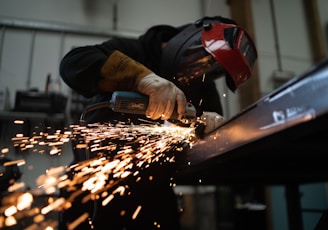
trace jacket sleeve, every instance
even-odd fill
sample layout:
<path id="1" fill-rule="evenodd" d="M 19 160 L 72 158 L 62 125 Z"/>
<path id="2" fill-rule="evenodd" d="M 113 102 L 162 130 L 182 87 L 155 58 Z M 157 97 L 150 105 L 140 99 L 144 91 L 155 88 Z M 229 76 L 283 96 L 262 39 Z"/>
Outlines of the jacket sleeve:
<path id="1" fill-rule="evenodd" d="M 114 50 L 109 50 L 103 51 L 96 46 L 85 46 L 72 49 L 63 57 L 60 63 L 60 74 L 64 82 L 70 87 L 80 94 L 86 97 L 91 97 L 99 92 L 98 83 L 101 78 L 100 70 L 106 61 L 106 60 L 111 54 Z"/>
<path id="2" fill-rule="evenodd" d="M 111 92 L 117 90 L 134 90 L 139 79 L 152 72 L 142 64 L 136 61 L 118 49 L 111 48 L 109 40 L 103 44 L 91 46 L 84 46 L 73 49 L 66 54 L 61 61 L 60 66 L 60 75 L 66 84 L 80 94 L 86 97 L 91 97 L 101 92 Z M 129 42 L 124 42 L 126 43 L 122 50 L 129 46 Z M 136 46 L 134 42 L 130 47 Z"/>

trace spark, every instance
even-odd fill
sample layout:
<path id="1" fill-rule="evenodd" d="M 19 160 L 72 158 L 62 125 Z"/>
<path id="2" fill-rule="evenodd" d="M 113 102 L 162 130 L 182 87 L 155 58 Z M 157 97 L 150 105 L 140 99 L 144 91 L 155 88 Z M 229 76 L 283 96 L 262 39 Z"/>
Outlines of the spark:
<path id="1" fill-rule="evenodd" d="M 57 209 L 61 205 L 65 202 L 64 198 L 60 198 L 58 199 L 52 203 L 51 203 L 47 206 L 42 209 L 41 212 L 42 214 L 46 214 L 53 210 Z"/>
<path id="2" fill-rule="evenodd" d="M 3 148 L 2 150 L 1 148 L 1 153 L 4 154 L 9 152 L 9 148 Z"/>
<path id="3" fill-rule="evenodd" d="M 73 201 L 79 197 L 84 202 L 101 199 L 101 205 L 105 206 L 113 200 L 116 195 L 123 196 L 130 193 L 128 184 L 132 181 L 137 182 L 141 180 L 140 172 L 149 168 L 154 164 L 166 165 L 174 163 L 177 155 L 185 149 L 191 148 L 194 143 L 195 137 L 194 129 L 176 126 L 167 126 L 155 124 L 147 124 L 137 125 L 118 122 L 114 124 L 108 123 L 95 123 L 84 126 L 80 125 L 72 125 L 64 131 L 56 130 L 52 133 L 48 132 L 33 132 L 33 137 L 27 137 L 22 134 L 17 134 L 12 139 L 13 145 L 24 151 L 30 150 L 42 154 L 48 153 L 49 156 L 60 155 L 65 144 L 73 141 L 78 144 L 74 148 L 84 150 L 87 157 L 85 160 L 73 165 L 50 168 L 36 179 L 37 189 L 41 190 L 47 194 L 53 194 L 59 189 L 70 192 L 69 197 L 56 199 L 50 202 L 38 212 L 33 213 L 36 222 L 40 221 L 47 214 L 52 211 L 57 211 L 71 208 Z M 12 216 L 13 220 L 9 223 L 14 223 L 14 213 L 29 209 L 34 196 L 30 193 L 24 193 L 27 202 L 10 206 L 6 212 L 7 219 Z M 68 229 L 74 229 L 82 222 L 89 220 L 89 215 L 85 213 L 69 224 Z M 9 165 L 19 165 L 25 164 L 25 160 L 18 160 L 7 163 Z M 17 186 L 11 186 L 10 190 L 16 192 L 25 185 L 21 184 Z M 141 209 L 139 205 L 131 218 L 136 219 Z M 155 180 L 157 176 L 146 174 L 146 179 Z M 66 174 L 72 174 L 71 178 Z M 172 182 L 170 186 L 176 186 Z"/>
<path id="4" fill-rule="evenodd" d="M 17 224 L 17 222 L 15 218 L 16 217 L 10 216 L 6 218 L 5 221 L 5 226 L 13 226 Z"/>
<path id="5" fill-rule="evenodd" d="M 23 182 L 17 182 L 15 183 L 8 188 L 8 192 L 13 192 L 24 188 L 25 187 L 25 183 Z"/>
<path id="6" fill-rule="evenodd" d="M 17 209 L 19 210 L 23 210 L 31 207 L 31 205 L 33 201 L 33 195 L 31 193 L 25 192 L 27 193 L 24 193 L 20 196 L 18 197 L 17 202 Z"/>
<path id="7" fill-rule="evenodd" d="M 13 161 L 9 161 L 4 163 L 3 165 L 4 167 L 11 166 L 15 165 L 20 166 L 25 164 L 25 160 L 17 160 Z"/>
<path id="8" fill-rule="evenodd" d="M 132 219 L 136 219 L 142 207 L 142 206 L 139 205 L 135 211 L 132 216 Z"/>
<path id="9" fill-rule="evenodd" d="M 13 205 L 5 209 L 4 214 L 6 216 L 11 216 L 16 213 L 17 213 L 17 208 Z"/>
<path id="10" fill-rule="evenodd" d="M 16 120 L 15 119 L 14 124 L 24 124 L 24 121 L 22 120 Z"/>
<path id="11" fill-rule="evenodd" d="M 102 202 L 102 205 L 105 206 L 113 199 L 114 199 L 114 196 L 115 195 L 111 194 L 105 198 Z"/>
<path id="12" fill-rule="evenodd" d="M 89 215 L 88 213 L 83 213 L 83 214 L 71 223 L 68 226 L 68 230 L 72 230 L 74 229 L 83 222 L 88 219 Z"/>
<path id="13" fill-rule="evenodd" d="M 45 220 L 45 219 L 44 215 L 40 214 L 38 215 L 36 215 L 33 219 L 35 223 L 39 223 Z"/>

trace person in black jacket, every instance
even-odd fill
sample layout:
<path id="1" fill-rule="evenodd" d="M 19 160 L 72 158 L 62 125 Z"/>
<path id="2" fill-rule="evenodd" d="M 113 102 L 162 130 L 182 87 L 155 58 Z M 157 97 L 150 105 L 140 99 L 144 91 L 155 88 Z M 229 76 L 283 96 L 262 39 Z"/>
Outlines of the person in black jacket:
<path id="1" fill-rule="evenodd" d="M 195 106 L 198 117 L 206 120 L 205 133 L 209 133 L 220 125 L 212 121 L 223 115 L 220 99 L 214 80 L 221 76 L 225 76 L 228 87 L 233 91 L 250 77 L 253 66 L 257 57 L 256 50 L 252 41 L 246 31 L 230 19 L 217 16 L 201 18 L 195 22 L 178 27 L 163 25 L 153 26 L 137 39 L 121 38 L 113 38 L 100 44 L 80 47 L 71 50 L 63 57 L 60 67 L 60 74 L 67 85 L 80 94 L 88 98 L 95 97 L 98 102 L 109 101 L 114 91 L 134 91 L 149 96 L 149 103 L 146 113 L 148 119 L 162 122 L 169 119 L 176 105 L 178 114 L 185 114 L 186 103 L 189 102 Z M 83 204 L 78 200 L 74 202 L 72 207 L 60 214 L 59 229 L 66 229 L 67 225 L 87 210 L 92 218 L 92 224 L 95 229 L 158 229 L 179 229 L 179 213 L 176 196 L 164 169 L 159 166 L 156 170 L 163 170 L 161 180 L 151 181 L 131 187 L 131 195 L 116 198 L 105 206 L 97 205 L 93 202 Z M 139 115 L 116 113 L 109 108 L 96 110 L 89 114 L 86 119 L 87 123 L 113 121 L 115 120 L 138 123 Z M 82 154 L 74 147 L 74 164 L 85 159 L 86 154 Z M 131 219 L 132 213 L 140 203 L 142 207 L 137 219 Z M 79 225 L 76 229 L 90 229 L 90 224 L 86 222 Z M 67 197 L 67 192 L 63 191 L 62 196 Z"/>

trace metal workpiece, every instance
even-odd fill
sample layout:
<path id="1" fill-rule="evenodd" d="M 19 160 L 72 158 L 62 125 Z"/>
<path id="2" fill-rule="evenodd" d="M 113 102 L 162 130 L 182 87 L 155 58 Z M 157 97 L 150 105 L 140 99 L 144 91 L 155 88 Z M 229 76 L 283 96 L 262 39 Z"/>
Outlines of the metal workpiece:
<path id="1" fill-rule="evenodd" d="M 327 143 L 328 131 L 325 125 L 328 119 L 328 60 L 325 60 L 301 75 L 292 79 L 224 123 L 214 131 L 202 139 L 197 141 L 187 153 L 185 162 L 181 163 L 180 175 L 188 182 L 193 181 L 198 184 L 200 180 L 204 183 L 220 183 L 224 181 L 231 182 L 235 179 L 240 180 L 249 179 L 250 181 L 259 179 L 264 183 L 273 181 L 279 183 L 289 179 L 304 180 L 315 180 L 328 177 L 328 171 L 322 167 L 323 162 L 327 162 L 328 158 L 327 151 L 328 147 Z M 312 165 L 316 168 L 310 172 L 308 165 Z"/>

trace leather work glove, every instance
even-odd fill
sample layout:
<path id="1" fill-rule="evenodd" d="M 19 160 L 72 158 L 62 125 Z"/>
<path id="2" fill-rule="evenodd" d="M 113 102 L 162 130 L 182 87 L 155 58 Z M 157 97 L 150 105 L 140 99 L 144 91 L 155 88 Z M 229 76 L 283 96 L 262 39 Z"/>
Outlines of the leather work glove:
<path id="1" fill-rule="evenodd" d="M 140 79 L 137 85 L 137 91 L 144 94 L 149 96 L 149 102 L 148 107 L 146 111 L 146 116 L 152 119 L 159 119 L 165 120 L 169 119 L 177 103 L 177 110 L 178 114 L 184 114 L 186 110 L 186 98 L 183 92 L 173 83 L 165 79 L 160 77 L 153 73 L 149 73 L 148 75 Z"/>
<path id="2" fill-rule="evenodd" d="M 224 117 L 215 112 L 206 112 L 204 111 L 202 116 L 201 116 L 197 126 L 195 130 L 197 136 L 203 139 L 204 135 L 208 134 L 213 131 L 217 129 L 221 124 L 225 122 L 225 121 Z"/>
<path id="3" fill-rule="evenodd" d="M 136 91 L 149 96 L 149 103 L 146 112 L 146 116 L 155 120 L 160 118 L 163 120 L 169 119 L 177 103 L 177 110 L 178 114 L 184 114 L 186 110 L 186 98 L 183 92 L 173 83 L 156 75 L 150 70 L 140 63 L 134 60 L 116 49 L 108 58 L 102 67 L 100 73 L 102 77 L 99 83 L 100 90 L 107 92 L 111 92 L 119 90 Z"/>
<path id="4" fill-rule="evenodd" d="M 99 86 L 100 90 L 107 92 L 112 92 L 120 90 L 132 91 L 136 91 L 137 82 L 148 74 L 152 72 L 152 71 L 145 67 L 145 66 L 129 57 L 120 51 L 116 50 L 110 55 L 102 67 L 100 73 L 102 77 L 99 82 Z"/>

